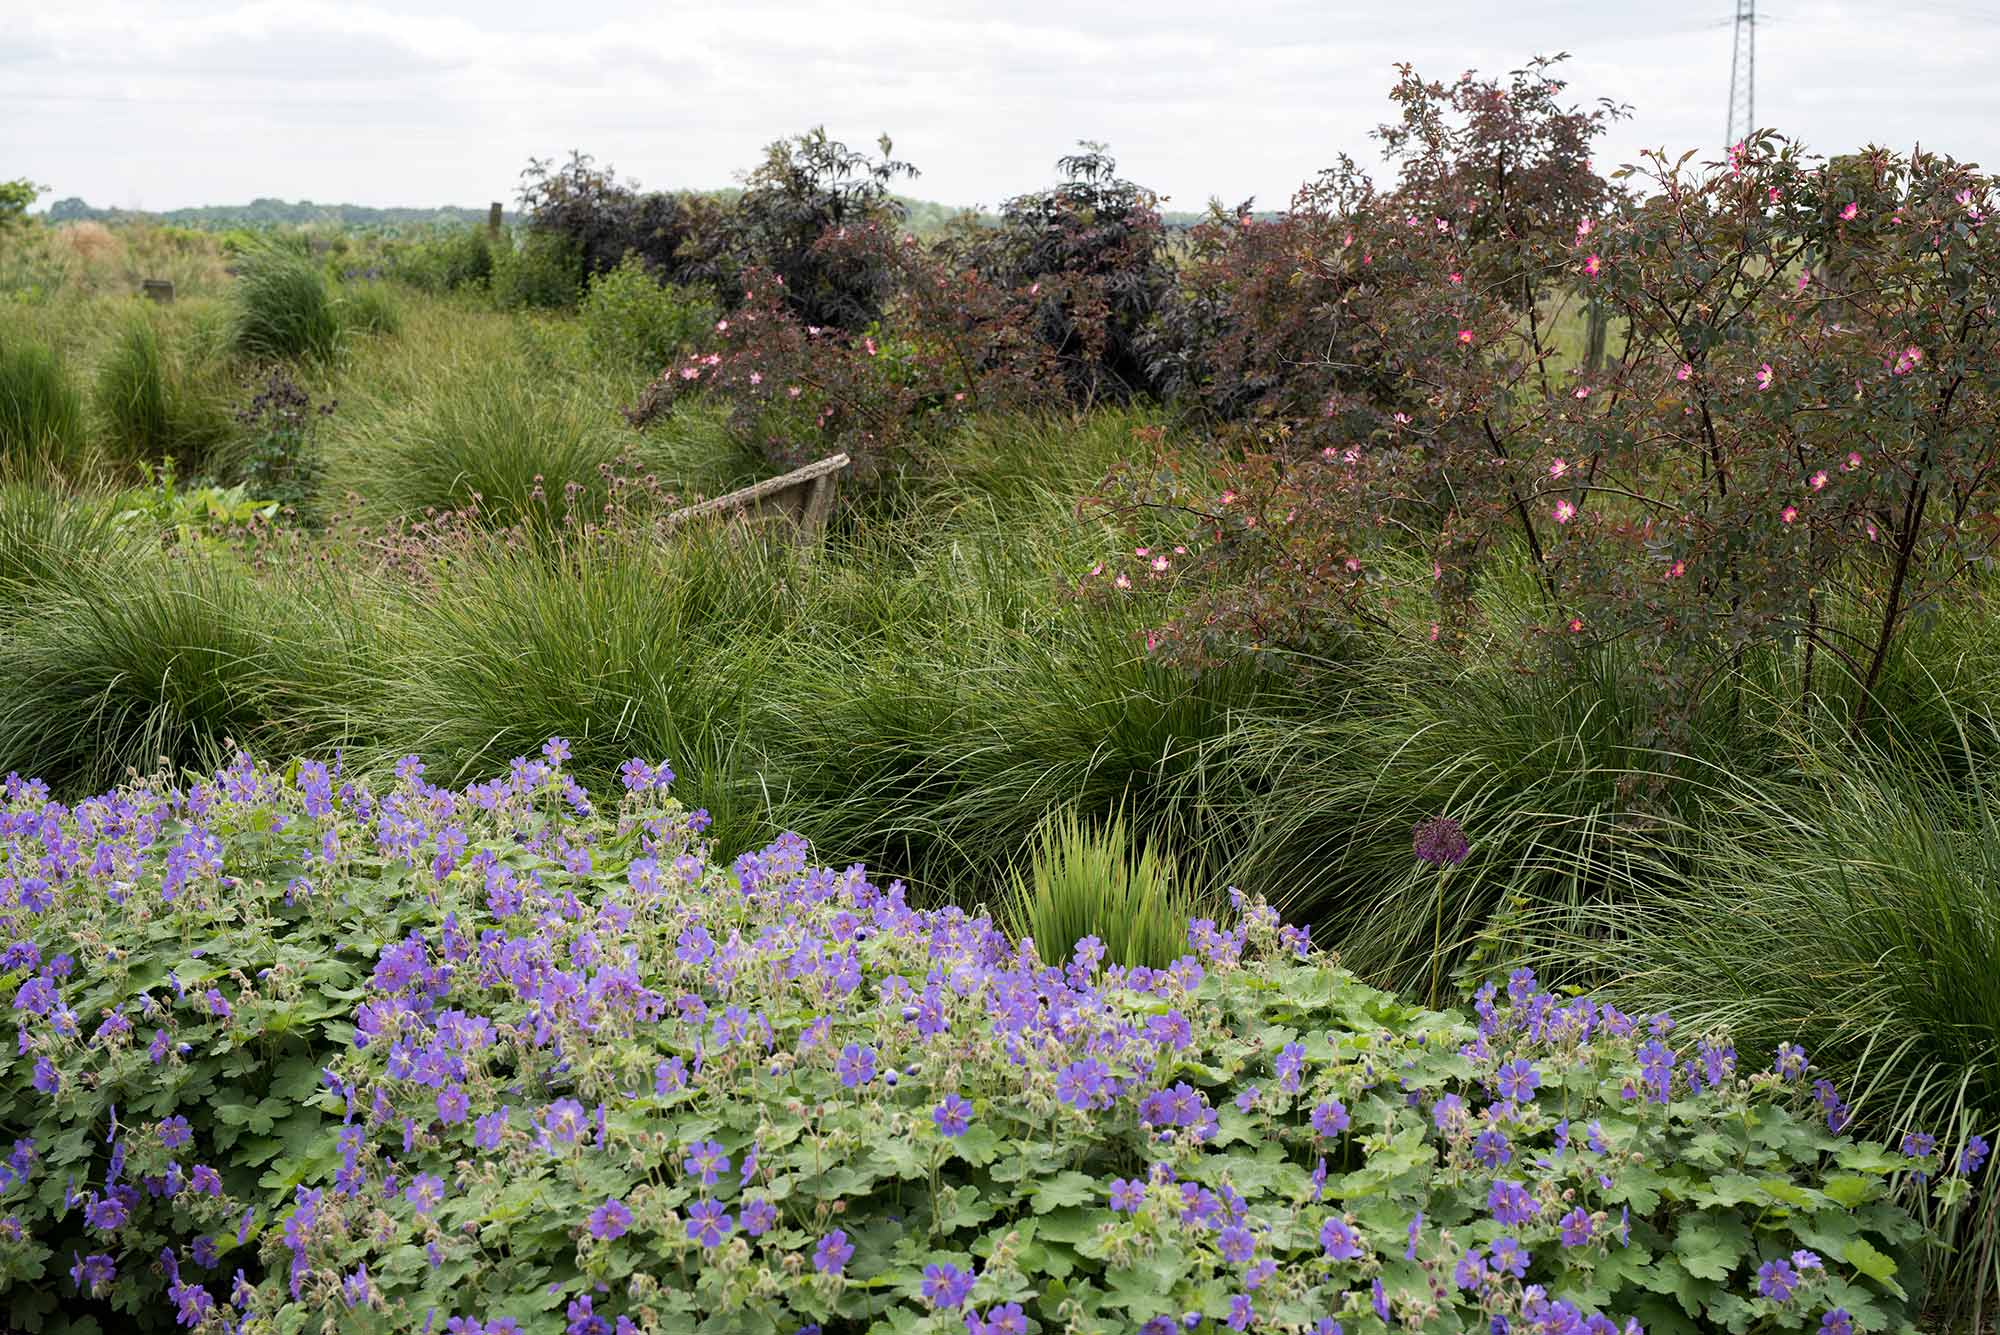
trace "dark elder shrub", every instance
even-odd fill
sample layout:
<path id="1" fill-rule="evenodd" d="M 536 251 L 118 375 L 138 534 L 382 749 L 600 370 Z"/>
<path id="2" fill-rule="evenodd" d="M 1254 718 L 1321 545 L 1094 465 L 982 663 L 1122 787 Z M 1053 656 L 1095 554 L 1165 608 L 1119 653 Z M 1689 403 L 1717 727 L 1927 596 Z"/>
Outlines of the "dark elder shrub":
<path id="1" fill-rule="evenodd" d="M 1063 179 L 1051 188 L 1013 198 L 1002 205 L 1000 228 L 978 234 L 966 249 L 967 257 L 992 283 L 1029 292 L 1031 328 L 1056 355 L 1070 396 L 1084 402 L 1106 397 L 1121 399 L 1157 389 L 1142 343 L 1143 332 L 1172 291 L 1175 274 L 1155 193 L 1118 176 L 1116 162 L 1103 145 L 1086 141 L 1056 164 Z"/>
<path id="2" fill-rule="evenodd" d="M 579 265 L 578 282 L 613 270 L 629 255 L 637 255 L 663 283 L 724 282 L 728 271 L 722 260 L 726 207 L 711 198 L 687 192 L 640 191 L 637 182 L 619 179 L 609 164 L 600 168 L 588 154 L 573 151 L 567 163 L 533 159 L 523 173 L 518 195 L 532 231 L 562 237 Z"/>
<path id="3" fill-rule="evenodd" d="M 807 133 L 769 144 L 764 161 L 746 178 L 744 190 L 726 220 L 734 256 L 745 267 L 769 273 L 782 286 L 786 308 L 806 325 L 855 332 L 878 319 L 894 285 L 891 269 L 875 262 L 879 249 L 821 244 L 845 230 L 875 223 L 892 227 L 903 219 L 903 206 L 889 193 L 894 180 L 917 176 L 916 167 L 893 158 L 893 146 L 886 133 L 877 141 L 881 157 L 873 157 L 830 138 L 822 126 Z M 736 290 L 721 294 L 730 300 Z"/>

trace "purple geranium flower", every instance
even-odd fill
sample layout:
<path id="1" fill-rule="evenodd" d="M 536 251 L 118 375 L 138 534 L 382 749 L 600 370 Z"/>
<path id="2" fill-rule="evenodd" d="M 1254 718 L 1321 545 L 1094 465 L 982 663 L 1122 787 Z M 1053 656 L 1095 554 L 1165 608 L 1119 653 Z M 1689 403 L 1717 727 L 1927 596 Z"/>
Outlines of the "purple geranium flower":
<path id="1" fill-rule="evenodd" d="M 1490 1187 L 1487 1205 L 1495 1220 L 1506 1227 L 1518 1227 L 1533 1219 L 1540 1212 L 1540 1205 L 1524 1188 L 1520 1183 L 1504 1179 L 1496 1179 Z"/>
<path id="2" fill-rule="evenodd" d="M 405 1190 L 405 1198 L 412 1203 L 418 1216 L 427 1216 L 443 1201 L 446 1191 L 442 1178 L 434 1174 L 419 1173 Z"/>
<path id="3" fill-rule="evenodd" d="M 610 1241 L 622 1236 L 627 1232 L 633 1221 L 632 1212 L 620 1201 L 613 1198 L 596 1208 L 588 1217 L 588 1228 L 592 1236 L 601 1241 Z"/>
<path id="4" fill-rule="evenodd" d="M 689 1206 L 686 1227 L 688 1237 L 696 1241 L 705 1249 L 715 1248 L 733 1230 L 734 1222 L 720 1202 L 704 1199 Z"/>
<path id="5" fill-rule="evenodd" d="M 973 1110 L 972 1105 L 956 1093 L 947 1095 L 933 1111 L 933 1120 L 941 1134 L 949 1138 L 955 1138 L 967 1132 Z"/>
<path id="6" fill-rule="evenodd" d="M 721 1173 L 729 1171 L 731 1162 L 719 1142 L 709 1140 L 694 1142 L 682 1164 L 686 1171 L 699 1177 L 701 1184 L 705 1187 L 715 1185 Z"/>
<path id="7" fill-rule="evenodd" d="M 1329 1217 L 1322 1225 L 1319 1236 L 1325 1254 L 1329 1259 L 1338 1260 L 1354 1259 L 1363 1253 L 1352 1227 L 1339 1217 Z"/>
<path id="8" fill-rule="evenodd" d="M 836 1064 L 836 1070 L 843 1087 L 852 1089 L 872 1081 L 876 1071 L 876 1055 L 873 1049 L 865 1045 L 849 1043 L 842 1050 Z"/>
<path id="9" fill-rule="evenodd" d="M 841 1275 L 854 1250 L 844 1230 L 835 1229 L 821 1238 L 814 1251 L 813 1260 L 814 1269 L 823 1274 Z"/>
<path id="10" fill-rule="evenodd" d="M 974 1287 L 975 1277 L 949 1264 L 930 1264 L 924 1269 L 922 1293 L 925 1299 L 933 1308 L 954 1309 L 961 1307 Z"/>
<path id="11" fill-rule="evenodd" d="M 1531 1098 L 1541 1083 L 1539 1071 L 1532 1063 L 1524 1059 L 1517 1059 L 1502 1066 L 1498 1073 L 1496 1085 L 1500 1097 L 1511 1101 L 1524 1102 Z"/>
<path id="12" fill-rule="evenodd" d="M 1310 1120 L 1314 1130 L 1320 1136 L 1329 1137 L 1349 1129 L 1350 1123 L 1348 1111 L 1339 1099 L 1331 1099 L 1317 1104 L 1312 1111 Z"/>
<path id="13" fill-rule="evenodd" d="M 1523 1277 L 1532 1258 L 1532 1254 L 1511 1236 L 1502 1236 L 1488 1247 L 1488 1258 L 1493 1273 L 1510 1275 L 1516 1278 Z"/>
<path id="14" fill-rule="evenodd" d="M 750 1199 L 743 1204 L 741 1211 L 741 1225 L 750 1237 L 760 1237 L 776 1224 L 778 1214 L 776 1207 L 766 1199 L 759 1197 Z"/>
<path id="15" fill-rule="evenodd" d="M 1790 1262 L 1781 1258 L 1765 1262 L 1757 1271 L 1757 1291 L 1760 1296 L 1773 1300 L 1781 1304 L 1789 1302 L 1800 1280 L 1800 1275 Z"/>

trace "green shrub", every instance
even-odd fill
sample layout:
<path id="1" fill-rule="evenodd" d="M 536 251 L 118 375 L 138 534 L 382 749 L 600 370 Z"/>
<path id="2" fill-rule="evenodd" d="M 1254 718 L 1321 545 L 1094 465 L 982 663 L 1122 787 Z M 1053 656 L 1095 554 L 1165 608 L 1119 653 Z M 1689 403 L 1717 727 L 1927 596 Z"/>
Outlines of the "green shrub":
<path id="1" fill-rule="evenodd" d="M 1045 821 L 1030 855 L 1027 875 L 1015 870 L 1004 917 L 1015 936 L 1032 937 L 1046 962 L 1062 964 L 1086 937 L 1096 939 L 1107 962 L 1127 966 L 1167 967 L 1184 952 L 1194 902 L 1171 859 L 1150 841 L 1134 842 L 1122 813 L 1097 828 L 1087 828 L 1072 810 L 1063 810 Z"/>
<path id="2" fill-rule="evenodd" d="M 400 304 L 385 284 L 377 282 L 346 283 L 341 287 L 338 302 L 341 326 L 367 333 L 393 335 L 401 332 L 403 316 Z"/>
<path id="3" fill-rule="evenodd" d="M 82 399 L 58 357 L 45 346 L 33 341 L 10 339 L 0 345 L 0 467 L 9 471 L 74 464 L 83 446 L 84 415 Z"/>
<path id="4" fill-rule="evenodd" d="M 580 311 L 593 353 L 603 362 L 623 370 L 638 370 L 651 377 L 677 360 L 681 351 L 694 344 L 715 324 L 720 311 L 711 297 L 697 289 L 662 285 L 639 257 L 629 256 L 614 269 L 591 277 Z"/>
<path id="5" fill-rule="evenodd" d="M 337 345 L 340 329 L 337 307 L 321 268 L 297 248 L 266 241 L 245 251 L 238 261 L 239 273 L 234 292 L 235 314 L 233 341 L 238 352 L 253 358 L 278 360 L 331 357 Z"/>
<path id="6" fill-rule="evenodd" d="M 93 397 L 99 413 L 109 426 L 109 439 L 114 453 L 128 460 L 156 463 L 172 457 L 193 473 L 206 469 L 211 453 L 229 431 L 225 413 L 194 381 L 188 371 L 168 354 L 153 322 L 142 313 L 130 315 L 106 359 L 99 366 Z"/>
<path id="7" fill-rule="evenodd" d="M 1278 1331 L 1536 1332 L 1777 1332 L 1914 1331 L 1919 1227 L 1897 1200 L 1963 1196 L 1955 1143 L 1910 1157 L 1830 1132 L 1800 1063 L 1762 1059 L 1537 986 L 1525 972 L 1478 996 L 1478 1027 L 1360 985 L 1254 899 L 1230 932 L 1197 922 L 1188 954 L 1166 971 L 1046 967 L 980 916 L 913 910 L 862 871 L 814 867 L 796 835 L 722 866 L 704 857 L 665 766 L 633 759 L 620 796 L 579 790 L 554 739 L 499 779 L 452 793 L 429 785 L 414 755 L 377 789 L 315 762 L 261 770 L 246 755 L 185 790 L 155 779 L 70 811 L 9 779 L 3 839 L 12 864 L 69 869 L 29 897 L 5 952 L 20 1038 L 0 1060 L 0 1116 L 19 1135 L 3 1190 L 21 1230 L 0 1249 L 16 1329 L 62 1317 L 160 1329 L 235 1301 L 234 1318 L 271 1329 L 608 1331 L 622 1319 L 652 1330 L 1183 1331 L 1207 1322 Z"/>
<path id="8" fill-rule="evenodd" d="M 452 231 L 399 246 L 390 252 L 390 271 L 396 278 L 426 292 L 445 292 L 486 285 L 493 271 L 495 250 L 483 226 Z"/>
<path id="9" fill-rule="evenodd" d="M 502 309 L 571 309 L 577 304 L 583 281 L 582 265 L 573 246 L 565 239 L 552 233 L 528 232 L 512 247 L 494 251 L 491 287 L 494 299 Z"/>
<path id="10" fill-rule="evenodd" d="M 211 486 L 181 487 L 170 462 L 148 473 L 146 485 L 127 489 L 112 498 L 113 524 L 120 529 L 186 549 L 203 547 L 220 549 L 276 519 L 280 507 L 277 502 L 256 498 L 240 484 L 226 488 Z"/>

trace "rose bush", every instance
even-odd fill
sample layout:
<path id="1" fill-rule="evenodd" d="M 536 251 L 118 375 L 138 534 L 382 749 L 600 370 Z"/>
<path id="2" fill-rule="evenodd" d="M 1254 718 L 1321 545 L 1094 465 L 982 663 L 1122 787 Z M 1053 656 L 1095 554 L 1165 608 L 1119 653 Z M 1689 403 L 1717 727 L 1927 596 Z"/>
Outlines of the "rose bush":
<path id="1" fill-rule="evenodd" d="M 827 272 L 874 272 L 894 295 L 881 319 L 857 333 L 809 322 L 795 311 L 784 274 L 759 270 L 746 275 L 736 308 L 714 325 L 705 350 L 691 352 L 662 371 L 626 415 L 635 426 L 659 420 L 692 395 L 727 405 L 735 431 L 777 463 L 794 465 L 835 449 L 846 450 L 866 472 L 967 421 L 972 412 L 1022 409 L 1043 402 L 1058 360 L 1033 330 L 1034 293 L 996 286 L 975 269 L 877 221 L 832 229 L 813 249 Z"/>
<path id="2" fill-rule="evenodd" d="M 1236 897 L 1232 923 L 1196 920 L 1185 957 L 1165 970 L 1104 967 L 1094 938 L 1042 951 L 957 908 L 922 910 L 860 869 L 815 867 L 798 837 L 718 863 L 661 765 L 629 761 L 617 800 L 594 800 L 562 768 L 569 748 L 555 739 L 504 777 L 453 791 L 429 785 L 415 756 L 381 789 L 312 761 L 269 770 L 246 757 L 184 786 L 154 777 L 68 807 L 10 775 L 0 825 L 7 979 L 18 1036 L 1 1063 L 0 1270 L 14 1328 L 173 1325 L 199 1330 L 778 1331 L 1244 1330 L 1873 1331 L 1911 1328 L 1921 1231 L 1900 1201 L 1927 1191 L 1949 1207 L 1983 1164 L 1985 1141 L 1943 1146 L 1914 1130 L 1897 1150 L 1847 1139 L 1841 1098 L 1789 1044 L 1769 1065 L 1671 1023 L 1541 991 L 1527 971 L 1478 991 L 1468 1016 L 1422 1010 L 1359 983 L 1258 900 Z"/>
<path id="3" fill-rule="evenodd" d="M 2000 383 L 2000 270 L 1992 242 L 1993 179 L 1945 156 L 1874 149 L 1824 162 L 1765 132 L 1710 165 L 1656 155 L 1618 175 L 1646 181 L 1632 196 L 1592 173 L 1586 153 L 1608 115 L 1560 107 L 1558 82 L 1538 64 L 1504 86 L 1469 79 L 1448 87 L 1403 80 L 1404 120 L 1381 135 L 1402 158 L 1402 180 L 1387 192 L 1345 170 L 1324 176 L 1280 223 L 1213 223 L 1197 251 L 1195 310 L 1215 336 L 1183 364 L 1189 394 L 1251 422 L 1223 459 L 1224 486 L 1140 468 L 1107 491 L 1146 548 L 1186 547 L 1171 574 L 1198 582 L 1199 597 L 1160 634 L 1201 662 L 1264 646 L 1319 654 L 1344 635 L 1416 630 L 1450 646 L 1481 633 L 1478 590 L 1524 566 L 1542 596 L 1528 639 L 1538 657 L 1617 647 L 1648 675 L 1653 742 L 1674 743 L 1695 702 L 1757 652 L 1779 662 L 1807 703 L 1825 695 L 1860 724 L 1907 629 L 1990 567 L 2000 534 L 2000 439 L 1992 429 Z M 1607 357 L 1564 344 L 1559 322 L 1586 307 L 1620 336 Z M 1149 554 L 1145 578 L 1169 573 Z"/>

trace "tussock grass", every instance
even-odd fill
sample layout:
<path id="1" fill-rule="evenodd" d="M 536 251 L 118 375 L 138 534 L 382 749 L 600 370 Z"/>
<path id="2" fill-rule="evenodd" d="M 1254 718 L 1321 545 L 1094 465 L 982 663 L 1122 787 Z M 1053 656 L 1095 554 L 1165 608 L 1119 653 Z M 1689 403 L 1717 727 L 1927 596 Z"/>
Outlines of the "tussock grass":
<path id="1" fill-rule="evenodd" d="M 230 742 L 271 753 L 328 746 L 340 738 L 324 721 L 340 712 L 346 668 L 342 655 L 356 643 L 339 635 L 328 613 L 340 610 L 336 601 L 254 578 L 228 559 L 153 555 L 145 563 L 72 572 L 23 607 L 0 642 L 0 675 L 10 686 L 0 697 L 0 768 L 33 772 L 71 790 L 107 785 L 133 769 L 149 773 L 162 758 L 176 766 L 214 763 Z"/>
<path id="2" fill-rule="evenodd" d="M 112 506 L 102 498 L 73 496 L 47 485 L 0 481 L 0 627 L 5 625 L 47 591 L 66 587 L 82 579 L 113 577 L 128 568 L 136 550 L 128 535 L 114 524 Z"/>
<path id="3" fill-rule="evenodd" d="M 341 325 L 346 328 L 369 334 L 394 335 L 401 331 L 403 321 L 402 304 L 387 284 L 377 281 L 344 284 L 339 290 L 336 299 Z"/>
<path id="4" fill-rule="evenodd" d="M 73 466 L 84 448 L 84 414 L 82 398 L 62 361 L 46 346 L 30 340 L 10 338 L 0 343 L 0 469 L 16 474 Z"/>
<path id="5" fill-rule="evenodd" d="M 313 260 L 301 250 L 274 241 L 245 251 L 239 262 L 239 273 L 232 295 L 235 311 L 232 340 L 237 351 L 248 358 L 268 360 L 327 359 L 335 353 L 340 337 L 339 312 L 325 277 Z"/>
<path id="6" fill-rule="evenodd" d="M 93 403 L 106 428 L 102 440 L 107 452 L 121 461 L 156 463 L 172 456 L 186 473 L 201 473 L 209 467 L 214 452 L 225 442 L 232 428 L 226 399 L 215 387 L 213 375 L 205 378 L 184 359 L 173 356 L 149 312 L 133 309 L 107 356 L 100 362 L 93 388 Z"/>
<path id="7" fill-rule="evenodd" d="M 1067 809 L 1044 821 L 1024 867 L 1013 871 L 1003 916 L 1013 935 L 1033 939 L 1044 963 L 1062 965 L 1080 941 L 1094 936 L 1103 948 L 1103 960 L 1112 964 L 1165 968 L 1188 951 L 1188 925 L 1197 912 L 1197 902 L 1184 884 L 1173 861 L 1150 841 L 1134 840 L 1121 813 L 1093 828 Z"/>
<path id="8" fill-rule="evenodd" d="M 512 544 L 498 540 L 465 551 L 441 570 L 435 584 L 397 594 L 389 609 L 364 708 L 370 735 L 385 740 L 398 755 L 413 748 L 428 755 L 438 782 L 469 778 L 533 751 L 551 734 L 571 739 L 574 770 L 598 787 L 615 788 L 617 764 L 634 753 L 670 761 L 680 775 L 683 800 L 711 811 L 716 837 L 733 850 L 751 845 L 763 829 L 748 793 L 756 786 L 742 760 L 743 714 L 764 670 L 754 640 L 786 622 L 797 597 L 777 578 L 787 569 L 783 556 L 696 534 L 662 547 L 642 536 L 551 534 Z"/>
<path id="9" fill-rule="evenodd" d="M 1511 900 L 1568 912 L 1617 895 L 1639 874 L 1634 862 L 1671 861 L 1678 803 L 1713 776 L 1704 758 L 1657 750 L 1638 729 L 1645 716 L 1634 673 L 1612 660 L 1570 680 L 1517 675 L 1496 664 L 1427 661 L 1414 652 L 1388 665 L 1389 689 L 1372 681 L 1343 709 L 1304 719 L 1252 718 L 1231 738 L 1227 791 L 1253 806 L 1250 841 L 1231 874 L 1273 896 L 1289 915 L 1319 924 L 1350 966 L 1373 981 L 1429 994 L 1441 945 L 1445 975 L 1464 962 L 1482 927 Z M 1467 862 L 1440 872 L 1413 857 L 1412 828 L 1432 816 L 1447 816 L 1464 826 L 1472 846 Z"/>
<path id="10" fill-rule="evenodd" d="M 376 512 L 397 517 L 422 515 L 425 511 L 475 509 L 486 522 L 498 526 L 561 527 L 566 518 L 579 522 L 598 516 L 609 498 L 609 479 L 639 442 L 587 385 L 522 377 L 514 366 L 503 362 L 442 371 L 420 395 L 344 434 L 347 454 L 338 479 Z"/>

